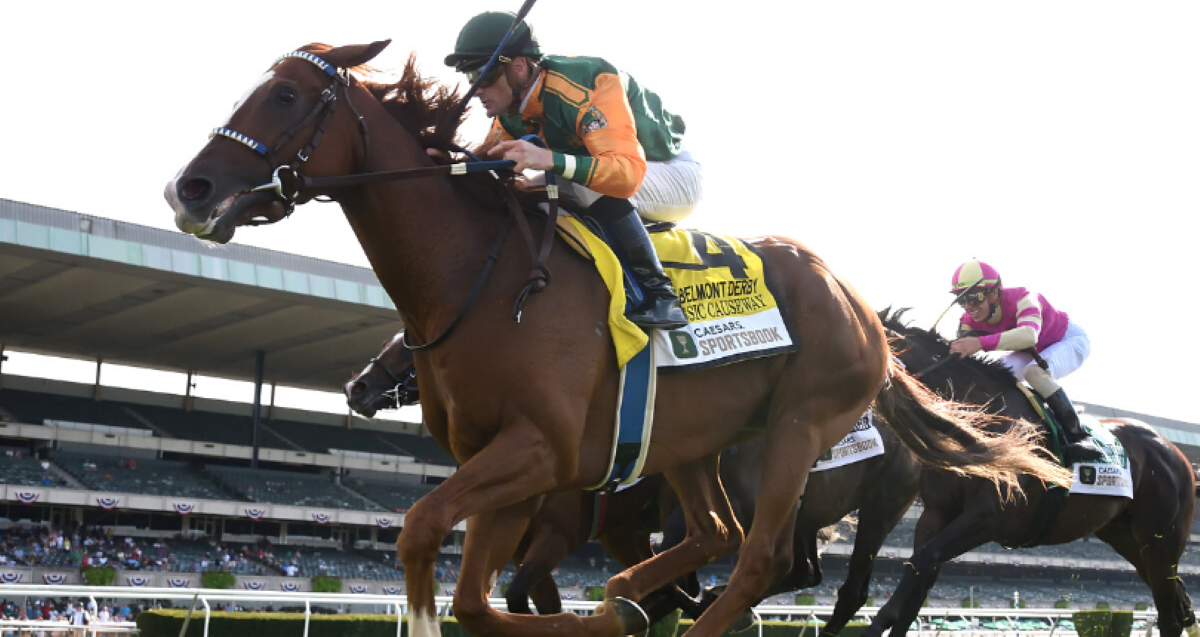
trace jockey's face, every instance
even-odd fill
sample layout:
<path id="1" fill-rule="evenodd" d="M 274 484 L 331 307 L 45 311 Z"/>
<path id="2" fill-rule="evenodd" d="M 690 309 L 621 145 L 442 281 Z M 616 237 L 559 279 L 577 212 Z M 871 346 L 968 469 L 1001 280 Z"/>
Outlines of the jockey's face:
<path id="1" fill-rule="evenodd" d="M 495 117 L 505 113 L 515 106 L 514 93 L 510 79 L 515 80 L 518 86 L 523 87 L 522 94 L 527 91 L 535 73 L 535 67 L 530 59 L 523 57 L 517 57 L 510 62 L 502 65 L 502 70 L 491 84 L 479 88 L 476 94 L 484 108 L 488 117 Z"/>
<path id="2" fill-rule="evenodd" d="M 509 108 L 513 101 L 512 91 L 507 81 L 506 73 L 501 72 L 491 84 L 479 88 L 476 94 L 482 105 L 488 117 L 495 117 L 506 112 Z"/>
<path id="3" fill-rule="evenodd" d="M 985 321 L 991 317 L 999 300 L 999 288 L 994 287 L 987 290 L 982 299 L 972 298 L 973 294 L 963 299 L 962 304 L 965 310 L 974 321 L 981 322 Z"/>

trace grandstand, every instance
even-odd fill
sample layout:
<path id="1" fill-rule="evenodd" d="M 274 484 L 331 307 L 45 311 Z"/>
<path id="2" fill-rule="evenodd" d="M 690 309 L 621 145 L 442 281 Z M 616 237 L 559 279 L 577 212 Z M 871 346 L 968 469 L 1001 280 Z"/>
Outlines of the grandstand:
<path id="1" fill-rule="evenodd" d="M 219 569 L 257 583 L 325 575 L 366 583 L 398 582 L 402 577 L 392 547 L 407 510 L 456 467 L 420 423 L 372 422 L 342 414 L 318 413 L 251 404 L 193 397 L 187 385 L 170 395 L 101 385 L 101 361 L 254 382 L 261 355 L 263 384 L 334 391 L 400 327 L 393 308 L 371 271 L 233 244 L 216 252 L 183 235 L 0 199 L 0 349 L 97 361 L 97 384 L 17 376 L 0 369 L 0 527 L 0 566 L 31 581 L 53 571 L 77 578 L 80 565 L 105 564 L 163 579 Z M 987 605 L 1004 605 L 1018 588 L 1026 601 L 1050 603 L 1069 591 L 1077 603 L 1147 599 L 1149 593 L 1108 546 L 1091 538 L 1061 546 L 1012 551 L 993 545 L 982 547 L 947 567 L 932 595 L 935 605 L 955 605 L 972 595 Z M 591 543 L 564 562 L 554 577 L 570 596 L 603 583 L 621 567 Z M 896 584 L 911 548 L 918 510 L 914 508 L 888 538 L 876 564 L 872 595 L 882 601 Z M 1140 418 L 1159 429 L 1195 462 L 1200 462 L 1200 426 L 1088 404 L 1092 414 Z M 826 580 L 813 592 L 829 604 L 842 580 L 854 537 L 851 530 L 826 550 Z M 438 580 L 451 585 L 457 577 L 461 524 L 437 562 Z M 1200 530 L 1196 530 L 1180 568 L 1191 585 L 1200 572 Z M 727 580 L 734 561 L 726 558 L 701 571 L 706 584 Z"/>

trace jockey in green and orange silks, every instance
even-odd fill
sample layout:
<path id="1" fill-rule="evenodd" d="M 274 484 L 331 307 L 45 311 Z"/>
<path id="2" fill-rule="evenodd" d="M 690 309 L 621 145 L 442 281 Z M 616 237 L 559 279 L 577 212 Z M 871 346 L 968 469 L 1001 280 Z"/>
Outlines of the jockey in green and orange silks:
<path id="1" fill-rule="evenodd" d="M 1077 370 L 1090 355 L 1090 341 L 1085 331 L 1064 312 L 1054 308 L 1044 296 L 1022 287 L 1003 287 L 998 270 L 978 260 L 970 260 L 959 266 L 953 275 L 951 293 L 958 295 L 958 301 L 965 311 L 960 320 L 959 338 L 951 344 L 951 352 L 965 356 L 981 351 L 1009 351 L 1001 360 L 1019 381 L 1024 380 L 1044 398 L 1067 434 L 1070 456 L 1076 460 L 1096 459 L 1100 452 L 1081 428 L 1077 412 L 1057 380 Z M 1037 352 L 1047 363 L 1047 370 L 1037 364 L 1031 351 Z"/>
<path id="2" fill-rule="evenodd" d="M 487 114 L 494 119 L 488 139 L 492 156 L 516 161 L 515 172 L 528 169 L 548 171 L 568 180 L 563 192 L 582 203 L 618 245 L 639 285 L 646 291 L 646 303 L 626 314 L 633 322 L 648 328 L 675 329 L 687 324 L 669 279 L 665 275 L 640 220 L 679 221 L 692 211 L 701 196 L 700 165 L 681 147 L 685 126 L 681 118 L 665 109 L 659 96 L 601 58 L 544 56 L 530 27 L 522 21 L 487 77 L 478 77 L 516 17 L 512 13 L 489 12 L 473 17 L 461 31 L 454 52 L 444 61 L 478 83 L 478 96 Z M 544 149 L 518 138 L 535 133 L 549 146 Z"/>

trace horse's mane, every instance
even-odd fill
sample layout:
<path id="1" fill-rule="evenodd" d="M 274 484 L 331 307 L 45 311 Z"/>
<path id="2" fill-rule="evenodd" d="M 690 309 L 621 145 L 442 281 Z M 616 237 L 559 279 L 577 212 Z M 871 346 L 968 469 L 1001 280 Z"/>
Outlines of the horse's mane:
<path id="1" fill-rule="evenodd" d="M 951 343 L 933 331 L 913 326 L 904 320 L 904 316 L 911 308 L 893 308 L 889 306 L 878 313 L 880 319 L 886 328 L 918 343 L 927 349 L 941 356 L 949 355 Z M 1000 361 L 974 356 L 963 359 L 964 363 L 979 373 L 987 376 L 997 382 L 1013 383 L 1013 375 Z"/>
<path id="2" fill-rule="evenodd" d="M 450 144 L 455 142 L 458 130 L 465 118 L 466 108 L 459 115 L 459 108 L 463 100 L 456 87 L 451 88 L 434 79 L 422 76 L 416 68 L 416 57 L 413 53 L 408 59 L 399 80 L 393 83 L 361 82 L 402 126 L 425 148 L 447 149 Z"/>

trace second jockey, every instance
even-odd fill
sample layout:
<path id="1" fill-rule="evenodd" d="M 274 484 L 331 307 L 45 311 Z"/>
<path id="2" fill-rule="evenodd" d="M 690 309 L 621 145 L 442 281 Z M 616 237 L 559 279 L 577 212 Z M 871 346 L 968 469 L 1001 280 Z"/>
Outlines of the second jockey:
<path id="1" fill-rule="evenodd" d="M 1009 351 L 1001 360 L 1019 381 L 1024 380 L 1043 397 L 1064 430 L 1068 443 L 1068 456 L 1075 460 L 1097 460 L 1102 454 L 1081 427 L 1077 412 L 1057 380 L 1077 370 L 1090 355 L 1090 342 L 1086 332 L 1063 312 L 1056 309 L 1041 295 L 1021 287 L 1003 287 L 999 273 L 991 266 L 975 259 L 962 264 L 953 275 L 951 293 L 961 296 L 958 301 L 965 311 L 959 324 L 959 338 L 951 344 L 951 352 L 967 357 L 981 351 Z M 1035 351 L 1046 361 L 1048 370 L 1038 366 L 1030 350 Z"/>
<path id="2" fill-rule="evenodd" d="M 478 84 L 478 97 L 488 116 L 494 118 L 488 138 L 491 156 L 516 161 L 515 173 L 527 169 L 549 171 L 566 181 L 562 190 L 588 208 L 588 214 L 603 227 L 646 295 L 645 303 L 626 314 L 632 322 L 646 328 L 670 330 L 684 327 L 688 322 L 669 278 L 665 274 L 641 220 L 677 221 L 689 214 L 701 196 L 700 166 L 681 148 L 684 120 L 663 108 L 660 97 L 601 58 L 544 56 L 530 26 L 522 21 L 501 53 L 496 66 Z M 514 13 L 490 12 L 475 16 L 461 30 L 453 53 L 444 61 L 474 82 L 515 20 Z M 540 135 L 549 148 L 542 148 L 518 138 L 528 134 Z"/>

